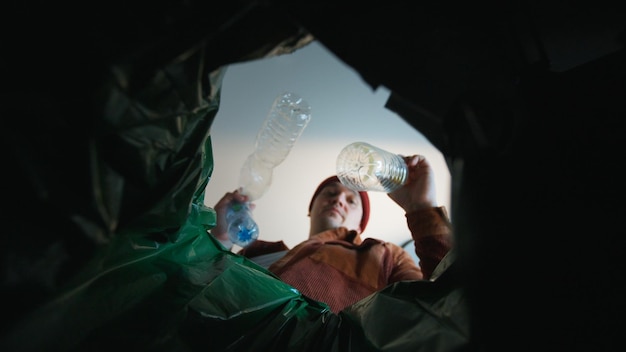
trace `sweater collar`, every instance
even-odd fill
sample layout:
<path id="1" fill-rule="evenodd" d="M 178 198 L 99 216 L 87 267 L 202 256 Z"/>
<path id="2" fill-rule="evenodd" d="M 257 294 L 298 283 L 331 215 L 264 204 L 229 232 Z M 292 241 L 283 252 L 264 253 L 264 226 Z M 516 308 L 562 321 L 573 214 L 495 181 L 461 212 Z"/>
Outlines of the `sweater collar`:
<path id="1" fill-rule="evenodd" d="M 362 243 L 362 240 L 359 233 L 355 230 L 349 230 L 343 226 L 338 228 L 330 229 L 319 233 L 310 237 L 310 239 L 315 239 L 324 242 L 338 240 L 349 242 L 358 245 Z"/>

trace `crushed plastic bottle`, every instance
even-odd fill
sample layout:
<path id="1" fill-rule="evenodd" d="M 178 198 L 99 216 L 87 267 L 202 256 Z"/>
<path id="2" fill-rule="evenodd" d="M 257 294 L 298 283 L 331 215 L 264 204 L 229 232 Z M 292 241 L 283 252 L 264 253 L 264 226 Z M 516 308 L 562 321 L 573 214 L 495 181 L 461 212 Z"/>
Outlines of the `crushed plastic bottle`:
<path id="1" fill-rule="evenodd" d="M 239 178 L 240 192 L 248 197 L 249 202 L 259 199 L 267 191 L 272 181 L 273 169 L 285 159 L 309 122 L 311 117 L 311 109 L 308 103 L 297 94 L 286 92 L 279 95 L 275 100 L 262 126 L 256 136 L 255 149 L 247 158 L 242 166 Z M 258 227 L 252 218 L 250 207 L 246 203 L 243 208 L 246 211 L 231 209 L 230 214 L 233 221 L 229 220 L 229 236 L 232 242 L 240 246 L 245 247 L 257 239 L 259 234 Z M 233 208 L 240 207 L 235 204 Z"/>
<path id="2" fill-rule="evenodd" d="M 257 239 L 259 235 L 259 231 L 258 226 L 252 217 L 251 210 L 248 203 L 243 203 L 235 202 L 229 209 L 227 213 L 226 218 L 229 224 L 228 233 L 229 239 L 234 243 L 242 247 L 245 247 Z"/>

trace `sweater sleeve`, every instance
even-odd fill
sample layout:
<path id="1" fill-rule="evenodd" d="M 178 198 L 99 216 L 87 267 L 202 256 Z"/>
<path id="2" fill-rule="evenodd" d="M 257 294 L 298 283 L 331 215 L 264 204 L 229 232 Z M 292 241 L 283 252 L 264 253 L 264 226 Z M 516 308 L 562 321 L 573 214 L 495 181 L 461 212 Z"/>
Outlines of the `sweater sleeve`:
<path id="1" fill-rule="evenodd" d="M 390 276 L 387 283 L 391 283 L 404 280 L 422 280 L 424 276 L 420 267 L 416 265 L 414 260 L 404 248 L 391 243 L 386 243 L 392 255 L 393 261 L 393 265 L 391 265 L 392 271 Z"/>
<path id="2" fill-rule="evenodd" d="M 288 250 L 289 249 L 282 240 L 274 242 L 269 242 L 261 240 L 256 240 L 246 247 L 239 250 L 237 254 L 244 256 L 248 258 L 253 258 L 258 256 L 276 252 Z"/>
<path id="3" fill-rule="evenodd" d="M 425 279 L 430 279 L 433 272 L 436 267 L 450 250 L 454 244 L 454 240 L 452 234 L 452 227 L 447 214 L 445 207 L 435 207 L 433 208 L 421 209 L 406 215 L 408 227 L 411 233 L 415 243 L 415 252 L 420 260 L 420 266 L 422 269 Z"/>

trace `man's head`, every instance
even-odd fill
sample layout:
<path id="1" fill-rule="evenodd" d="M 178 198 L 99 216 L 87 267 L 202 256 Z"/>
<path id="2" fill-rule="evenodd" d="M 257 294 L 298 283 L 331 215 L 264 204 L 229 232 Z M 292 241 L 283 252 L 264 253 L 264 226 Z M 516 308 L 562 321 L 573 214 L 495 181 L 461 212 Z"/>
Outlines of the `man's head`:
<path id="1" fill-rule="evenodd" d="M 369 219 L 369 213 L 370 207 L 368 193 L 363 191 L 360 192 L 354 191 L 344 186 L 336 176 L 330 176 L 320 183 L 313 195 L 309 207 L 309 215 L 311 218 L 311 227 L 310 236 L 330 228 L 345 227 L 351 230 L 357 230 L 360 234 L 364 231 Z"/>

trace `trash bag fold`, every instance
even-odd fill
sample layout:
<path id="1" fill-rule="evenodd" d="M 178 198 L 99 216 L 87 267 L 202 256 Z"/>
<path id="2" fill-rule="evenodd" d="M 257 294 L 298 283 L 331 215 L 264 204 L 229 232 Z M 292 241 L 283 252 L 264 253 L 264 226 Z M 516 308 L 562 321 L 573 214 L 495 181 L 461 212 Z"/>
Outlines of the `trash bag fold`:
<path id="1" fill-rule="evenodd" d="M 66 118 L 60 110 L 49 111 L 48 130 L 17 121 L 16 135 L 8 141 L 9 160 L 15 168 L 11 184 L 23 188 L 26 199 L 15 197 L 15 205 L 20 207 L 19 215 L 8 225 L 9 237 L 3 250 L 5 278 L 2 290 L 5 303 L 18 311 L 3 318 L 0 345 L 2 351 L 108 351 L 119 348 L 153 351 L 238 351 L 261 350 L 312 351 L 454 350 L 469 344 L 463 290 L 439 287 L 437 281 L 398 283 L 335 315 L 325 303 L 313 301 L 254 263 L 227 250 L 207 233 L 215 224 L 215 211 L 204 203 L 204 193 L 214 166 L 210 127 L 219 109 L 220 89 L 228 62 L 219 67 L 211 66 L 211 49 L 203 42 L 185 50 L 163 55 L 143 67 L 141 54 L 126 62 L 106 63 L 92 91 L 78 93 L 93 105 L 84 102 Z M 78 135 L 67 127 L 67 121 L 86 115 Z M 45 145 L 30 145 L 24 141 L 41 137 Z M 38 115 L 45 107 L 35 106 L 26 118 Z M 31 266 L 47 269 L 25 276 Z M 293 50 L 288 43 L 303 43 L 284 39 L 285 51 Z M 38 211 L 45 223 L 33 222 Z M 81 72 L 66 72 L 78 76 Z"/>

